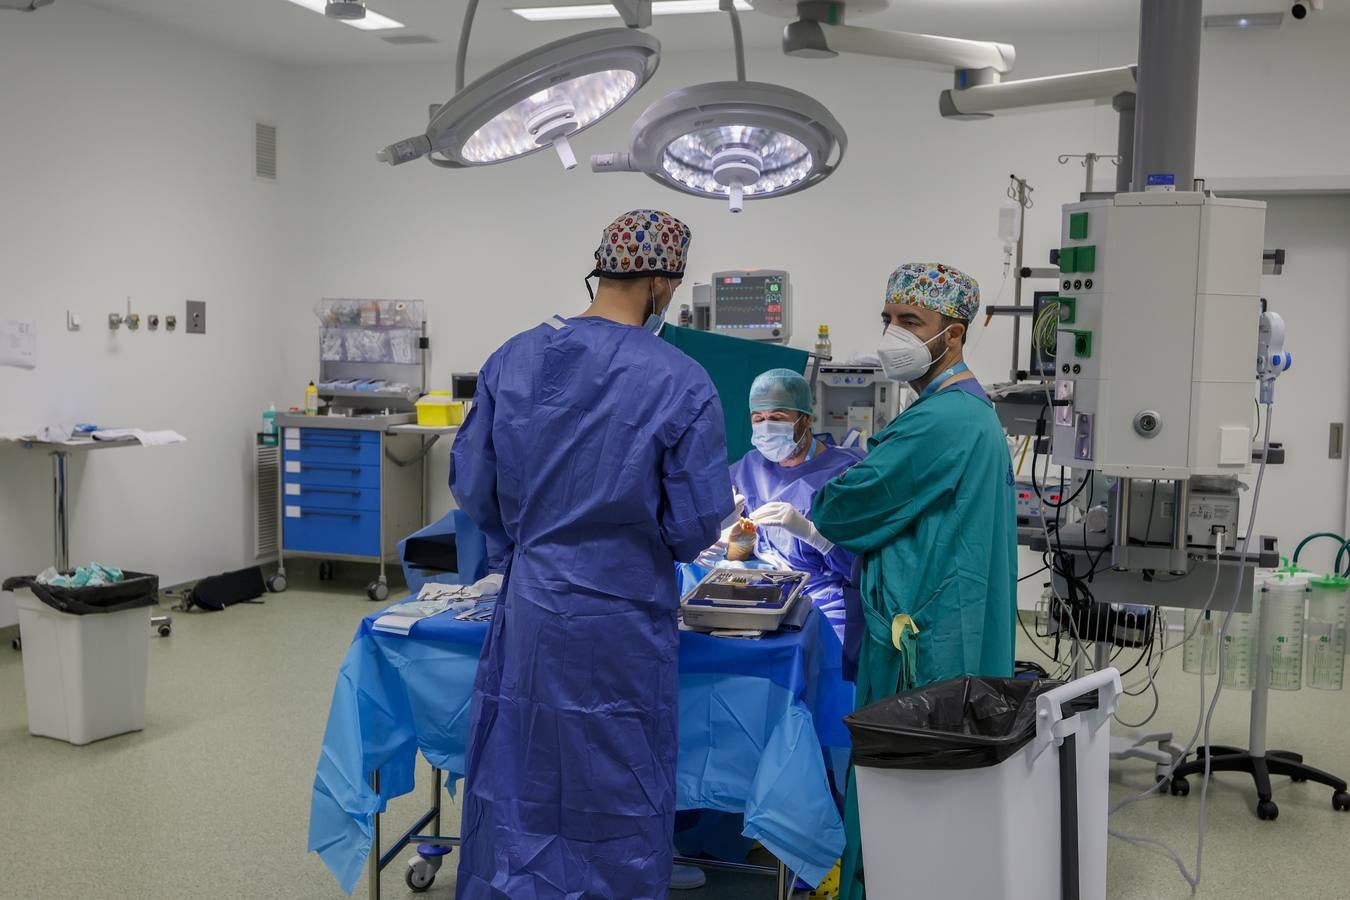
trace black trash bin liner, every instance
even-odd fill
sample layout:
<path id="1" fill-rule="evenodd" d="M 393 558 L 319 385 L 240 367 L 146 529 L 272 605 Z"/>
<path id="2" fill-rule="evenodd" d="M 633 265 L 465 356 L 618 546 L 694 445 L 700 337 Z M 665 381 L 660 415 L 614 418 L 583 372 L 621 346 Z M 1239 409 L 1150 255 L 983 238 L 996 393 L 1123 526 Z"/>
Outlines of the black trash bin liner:
<path id="1" fill-rule="evenodd" d="M 90 587 L 61 587 L 40 583 L 35 576 L 20 576 L 6 579 L 0 589 L 11 592 L 17 588 L 26 588 L 47 605 L 62 612 L 75 615 L 104 614 L 158 604 L 159 582 L 156 575 L 124 571 L 124 581 L 110 585 Z"/>
<path id="2" fill-rule="evenodd" d="M 1007 759 L 1024 747 L 1036 733 L 1036 697 L 1062 685 L 1063 681 L 963 676 L 901 693 L 858 710 L 844 719 L 852 735 L 854 765 L 878 769 L 957 770 L 993 766 Z M 1073 712 L 1096 707 L 1096 691 L 1067 705 Z"/>

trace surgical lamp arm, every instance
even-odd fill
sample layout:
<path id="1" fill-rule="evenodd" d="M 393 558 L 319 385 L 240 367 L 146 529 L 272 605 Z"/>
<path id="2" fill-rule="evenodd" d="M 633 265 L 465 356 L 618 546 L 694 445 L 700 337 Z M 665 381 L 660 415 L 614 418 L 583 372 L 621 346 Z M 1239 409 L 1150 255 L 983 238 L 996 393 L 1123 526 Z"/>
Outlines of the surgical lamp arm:
<path id="1" fill-rule="evenodd" d="M 611 4 L 620 15 L 627 27 L 636 29 L 649 28 L 652 23 L 652 0 L 611 0 Z"/>
<path id="2" fill-rule="evenodd" d="M 957 89 L 944 90 L 940 96 L 939 107 L 942 116 L 957 118 L 989 115 L 996 111 L 1035 106 L 1090 100 L 1108 100 L 1121 93 L 1130 93 L 1136 90 L 1136 65 L 978 85 Z"/>
<path id="3" fill-rule="evenodd" d="M 809 20 L 797 20 L 786 26 L 783 36 L 783 50 L 789 56 L 821 57 L 849 53 L 900 59 L 950 66 L 958 70 L 992 70 L 1000 74 L 1010 72 L 1015 62 L 1015 48 L 1009 44 L 830 24 Z"/>

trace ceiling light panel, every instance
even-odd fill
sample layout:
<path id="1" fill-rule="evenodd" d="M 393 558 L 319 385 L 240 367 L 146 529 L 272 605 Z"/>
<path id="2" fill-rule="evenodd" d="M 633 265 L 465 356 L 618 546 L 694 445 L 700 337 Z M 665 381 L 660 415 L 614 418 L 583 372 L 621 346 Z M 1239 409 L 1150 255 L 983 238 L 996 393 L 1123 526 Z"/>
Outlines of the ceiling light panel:
<path id="1" fill-rule="evenodd" d="M 510 11 L 532 22 L 546 22 L 588 19 L 619 18 L 619 13 L 611 3 L 581 5 L 516 8 Z M 719 0 L 654 0 L 651 11 L 654 16 L 714 13 L 720 12 Z M 736 0 L 735 4 L 737 11 L 748 12 L 754 9 L 747 0 Z"/>
<path id="2" fill-rule="evenodd" d="M 388 30 L 403 28 L 404 24 L 367 8 L 366 16 L 362 19 L 356 20 L 336 20 L 355 28 L 368 31 Z M 325 14 L 326 0 L 289 0 L 287 1 L 321 15 Z"/>

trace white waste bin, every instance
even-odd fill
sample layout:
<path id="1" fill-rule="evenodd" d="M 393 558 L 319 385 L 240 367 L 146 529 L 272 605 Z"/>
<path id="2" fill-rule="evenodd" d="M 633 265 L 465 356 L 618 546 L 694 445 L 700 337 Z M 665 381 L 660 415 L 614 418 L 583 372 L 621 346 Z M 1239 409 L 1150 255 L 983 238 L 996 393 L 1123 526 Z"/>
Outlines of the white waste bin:
<path id="1" fill-rule="evenodd" d="M 80 745 L 115 735 L 143 729 L 147 689 L 151 607 L 145 606 L 106 613 L 75 615 L 52 608 L 27 591 L 16 594 L 20 628 L 29 731 L 34 735 L 50 737 Z"/>
<path id="2" fill-rule="evenodd" d="M 912 725 L 890 732 L 900 750 L 888 756 L 884 724 L 860 741 L 870 709 L 882 711 L 872 721 L 885 720 L 885 706 L 931 689 L 919 689 L 856 712 L 848 720 L 853 733 L 865 881 L 869 900 L 907 900 L 942 897 L 957 900 L 1056 900 L 1063 897 L 1105 899 L 1110 718 L 1122 690 L 1117 670 L 1107 669 L 1067 684 L 1040 683 L 999 707 L 998 684 L 1015 685 L 1016 680 L 965 678 L 930 686 L 940 692 L 947 685 L 947 709 L 937 709 L 943 697 L 911 703 L 893 719 L 927 717 L 929 744 L 924 750 L 924 726 Z M 1097 692 L 1095 709 L 1063 713 L 1063 704 Z M 1077 892 L 1061 890 L 1077 873 Z M 963 715 L 959 681 L 967 684 Z M 1061 763 L 1070 754 L 1074 761 L 1062 774 Z M 1061 815 L 1061 795 L 1068 804 Z"/>

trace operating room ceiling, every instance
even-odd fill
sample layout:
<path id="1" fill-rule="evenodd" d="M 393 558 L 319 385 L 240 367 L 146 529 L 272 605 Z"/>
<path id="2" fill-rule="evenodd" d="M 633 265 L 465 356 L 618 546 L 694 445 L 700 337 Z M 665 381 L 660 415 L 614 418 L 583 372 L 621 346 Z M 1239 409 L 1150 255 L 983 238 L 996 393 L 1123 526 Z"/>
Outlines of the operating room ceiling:
<path id="1" fill-rule="evenodd" d="M 168 28 L 187 32 L 243 53 L 291 65 L 318 65 L 443 60 L 452 58 L 465 0 L 369 0 L 369 7 L 407 24 L 398 32 L 363 32 L 281 0 L 56 0 L 63 4 L 84 3 L 129 14 Z M 997 39 L 1031 34 L 1132 28 L 1137 21 L 1138 0 L 894 0 L 890 9 L 875 15 L 855 18 L 852 24 L 982 39 Z M 509 7 L 574 3 L 578 0 L 485 0 L 480 7 L 473 33 L 473 56 L 482 59 L 500 59 L 577 31 L 613 24 L 599 21 L 530 23 L 509 12 Z M 728 37 L 723 27 L 709 27 L 711 15 L 657 17 L 652 30 L 668 51 L 728 49 Z M 784 21 L 760 14 L 744 15 L 747 44 L 752 47 L 777 47 Z M 1270 0 L 1206 0 L 1206 14 L 1286 9 L 1289 4 Z M 380 39 L 385 34 L 428 35 L 438 43 L 397 46 Z M 1314 15 L 1343 22 L 1350 21 L 1350 10 L 1332 9 Z M 1284 28 L 1306 27 L 1286 17 Z"/>

